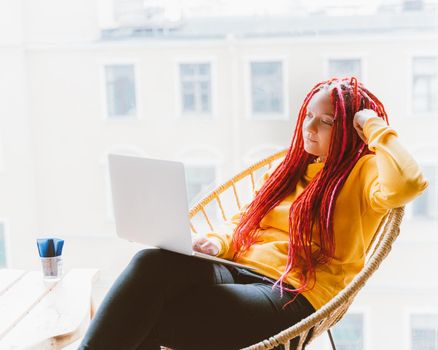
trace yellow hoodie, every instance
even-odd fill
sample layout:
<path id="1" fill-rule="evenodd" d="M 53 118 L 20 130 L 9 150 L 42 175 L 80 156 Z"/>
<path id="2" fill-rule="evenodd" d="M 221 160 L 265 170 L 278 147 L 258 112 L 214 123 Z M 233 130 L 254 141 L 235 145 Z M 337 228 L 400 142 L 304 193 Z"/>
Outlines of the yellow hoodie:
<path id="1" fill-rule="evenodd" d="M 417 163 L 398 141 L 398 134 L 379 117 L 373 117 L 366 121 L 363 130 L 368 142 L 368 148 L 375 153 L 362 157 L 351 171 L 337 198 L 333 219 L 335 244 L 334 258 L 327 264 L 316 267 L 316 280 L 314 288 L 303 293 L 315 309 L 319 309 L 348 284 L 364 265 L 366 251 L 381 220 L 390 208 L 400 207 L 417 197 L 428 185 Z M 256 268 L 256 272 L 277 280 L 285 269 L 287 260 L 289 223 L 289 210 L 291 205 L 312 179 L 323 167 L 325 163 L 313 163 L 308 165 L 305 175 L 298 183 L 295 190 L 265 216 L 260 223 L 260 228 L 263 232 L 259 235 L 261 241 L 253 245 L 237 262 Z M 220 242 L 221 248 L 218 256 L 230 260 L 234 252 L 231 245 L 233 231 L 249 202 L 242 209 L 229 220 L 223 230 L 205 233 L 207 237 L 214 238 Z M 300 284 L 298 272 L 291 271 L 285 281 L 296 287 Z M 255 195 L 274 170 L 272 169 L 263 175 L 256 187 Z M 318 235 L 313 235 L 312 252 L 319 246 Z"/>

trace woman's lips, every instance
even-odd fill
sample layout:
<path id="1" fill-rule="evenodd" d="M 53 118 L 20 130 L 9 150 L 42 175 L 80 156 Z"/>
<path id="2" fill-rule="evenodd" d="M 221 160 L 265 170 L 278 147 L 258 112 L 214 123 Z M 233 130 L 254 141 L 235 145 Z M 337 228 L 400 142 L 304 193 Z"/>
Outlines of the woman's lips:
<path id="1" fill-rule="evenodd" d="M 309 138 L 305 138 L 306 140 L 311 142 L 315 142 L 317 141 Z"/>

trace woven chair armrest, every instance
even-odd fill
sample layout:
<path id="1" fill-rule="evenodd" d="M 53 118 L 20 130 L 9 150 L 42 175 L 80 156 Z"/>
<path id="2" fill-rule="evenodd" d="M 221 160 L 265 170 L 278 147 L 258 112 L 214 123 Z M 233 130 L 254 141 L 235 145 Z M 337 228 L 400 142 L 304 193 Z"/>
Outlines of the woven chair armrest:
<path id="1" fill-rule="evenodd" d="M 238 183 L 241 180 L 250 174 L 264 166 L 277 160 L 284 156 L 288 150 L 282 150 L 264 159 L 253 164 L 247 168 L 243 171 L 234 176 L 205 195 L 204 198 L 199 201 L 193 205 L 189 212 L 190 219 L 192 218 L 203 208 L 216 197 L 225 191 L 234 184 Z"/>

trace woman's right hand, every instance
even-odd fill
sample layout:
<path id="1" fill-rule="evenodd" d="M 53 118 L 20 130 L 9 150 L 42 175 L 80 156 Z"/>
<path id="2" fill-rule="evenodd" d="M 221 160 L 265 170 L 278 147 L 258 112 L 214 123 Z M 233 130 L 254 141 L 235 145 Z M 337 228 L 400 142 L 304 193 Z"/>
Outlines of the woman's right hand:
<path id="1" fill-rule="evenodd" d="M 369 109 L 362 109 L 355 113 L 353 120 L 353 125 L 357 132 L 359 136 L 364 142 L 366 144 L 368 144 L 368 141 L 364 134 L 363 129 L 364 125 L 368 119 L 375 117 L 378 117 L 377 113 L 373 110 Z"/>
<path id="2" fill-rule="evenodd" d="M 214 240 L 203 236 L 194 236 L 192 239 L 192 249 L 199 252 L 214 256 L 217 256 L 220 250 L 220 247 L 218 246 L 219 242 L 215 243 L 214 244 Z"/>

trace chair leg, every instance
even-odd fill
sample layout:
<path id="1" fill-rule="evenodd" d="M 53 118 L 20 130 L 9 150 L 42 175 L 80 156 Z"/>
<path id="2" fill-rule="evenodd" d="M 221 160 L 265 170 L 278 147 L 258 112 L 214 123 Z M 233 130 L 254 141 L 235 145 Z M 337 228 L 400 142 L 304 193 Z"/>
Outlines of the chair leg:
<path id="1" fill-rule="evenodd" d="M 330 341 L 331 345 L 333 350 L 336 350 L 336 348 L 331 332 L 329 328 L 327 331 Z"/>

